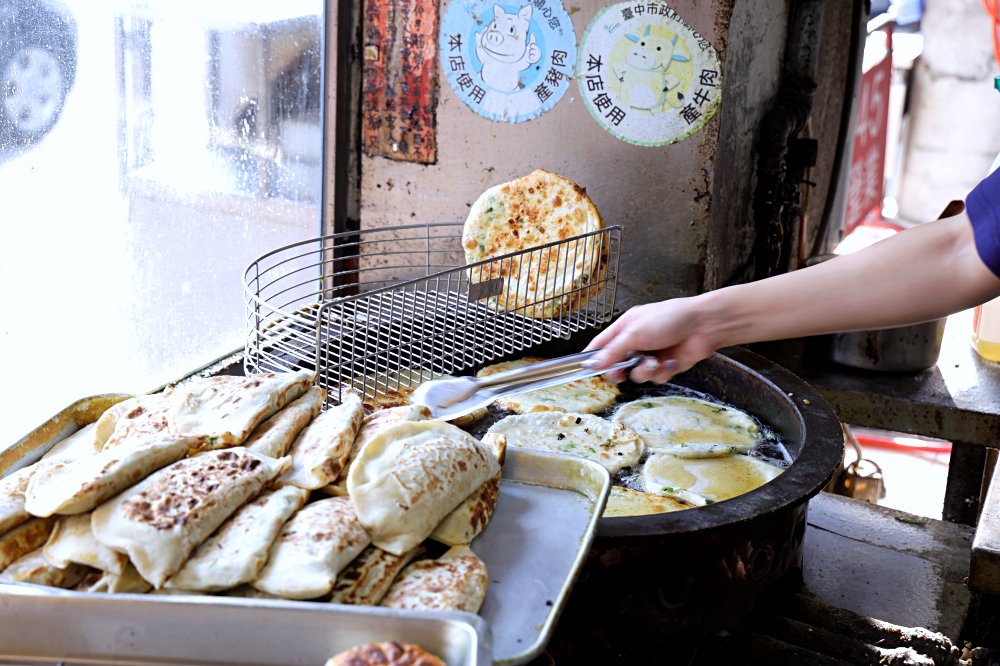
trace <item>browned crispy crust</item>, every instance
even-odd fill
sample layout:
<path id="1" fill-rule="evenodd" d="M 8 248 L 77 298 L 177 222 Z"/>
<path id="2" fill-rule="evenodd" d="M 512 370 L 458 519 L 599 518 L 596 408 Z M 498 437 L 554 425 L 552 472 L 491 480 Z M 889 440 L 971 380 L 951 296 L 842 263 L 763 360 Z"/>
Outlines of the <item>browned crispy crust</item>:
<path id="1" fill-rule="evenodd" d="M 6 533 L 0 536 L 0 571 L 24 555 L 44 545 L 52 531 L 57 517 L 31 519 Z"/>
<path id="2" fill-rule="evenodd" d="M 390 641 L 382 643 L 370 643 L 357 646 L 347 651 L 334 656 L 327 661 L 325 666 L 446 666 L 444 661 L 419 646 L 412 644 Z"/>

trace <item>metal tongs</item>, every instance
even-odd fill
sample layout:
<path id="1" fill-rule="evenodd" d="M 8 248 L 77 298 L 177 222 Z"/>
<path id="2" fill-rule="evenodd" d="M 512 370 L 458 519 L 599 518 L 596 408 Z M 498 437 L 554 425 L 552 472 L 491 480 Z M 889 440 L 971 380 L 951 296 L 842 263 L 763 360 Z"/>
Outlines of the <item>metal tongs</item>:
<path id="1" fill-rule="evenodd" d="M 592 359 L 599 351 L 594 350 L 557 358 L 479 378 L 466 376 L 425 382 L 416 388 L 410 398 L 411 404 L 419 404 L 430 408 L 433 418 L 452 419 L 485 407 L 501 396 L 517 394 L 561 384 L 596 375 L 633 367 L 649 357 L 637 354 L 606 368 L 596 369 L 592 367 Z"/>

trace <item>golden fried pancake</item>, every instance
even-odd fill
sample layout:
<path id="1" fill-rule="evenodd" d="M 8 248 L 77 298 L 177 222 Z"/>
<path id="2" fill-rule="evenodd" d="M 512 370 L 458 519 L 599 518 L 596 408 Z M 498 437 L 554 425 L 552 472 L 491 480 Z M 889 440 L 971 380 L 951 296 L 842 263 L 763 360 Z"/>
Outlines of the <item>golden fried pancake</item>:
<path id="1" fill-rule="evenodd" d="M 546 248 L 540 246 L 599 230 L 605 225 L 596 207 L 580 186 L 558 175 L 539 169 L 526 176 L 488 189 L 473 204 L 463 229 L 463 244 L 466 260 L 470 264 L 534 248 L 531 252 L 481 266 L 472 271 L 473 283 L 502 277 L 505 286 L 499 295 L 490 299 L 489 304 L 501 310 L 515 310 L 530 317 L 543 318 L 554 317 L 576 309 L 597 292 L 606 248 L 602 247 L 599 236 Z"/>
<path id="2" fill-rule="evenodd" d="M 601 411 L 614 404 L 620 392 L 617 386 L 599 376 L 590 377 L 540 389 L 498 398 L 495 403 L 499 408 L 522 414 L 534 412 L 555 411 L 593 414 Z M 476 376 L 483 377 L 531 365 L 546 360 L 539 357 L 528 356 L 520 359 L 498 363 L 481 369 Z"/>
<path id="3" fill-rule="evenodd" d="M 674 497 L 634 490 L 616 485 L 612 486 L 606 507 L 602 515 L 604 518 L 646 515 L 670 512 L 692 508 L 691 506 L 676 499 Z"/>
<path id="4" fill-rule="evenodd" d="M 695 506 L 702 506 L 732 498 L 750 491 L 766 483 L 779 475 L 784 469 L 758 459 L 743 455 L 732 455 L 724 457 L 697 459 L 678 457 L 663 453 L 653 453 L 644 464 L 641 476 L 643 488 L 648 492 L 672 496 Z"/>
<path id="5" fill-rule="evenodd" d="M 591 414 L 559 412 L 536 412 L 509 416 L 492 425 L 487 434 L 505 435 L 509 446 L 574 455 L 592 460 L 602 465 L 612 474 L 638 463 L 644 451 L 644 445 L 638 435 L 625 425 L 611 422 Z"/>
<path id="6" fill-rule="evenodd" d="M 747 452 L 761 441 L 762 434 L 758 425 L 748 414 L 729 406 L 686 396 L 646 397 L 623 405 L 613 415 L 614 422 L 624 423 L 638 433 L 650 450 L 668 453 L 679 457 L 700 458 L 717 457 Z"/>
<path id="7" fill-rule="evenodd" d="M 467 546 L 458 546 L 450 549 L 438 559 L 418 561 L 406 567 L 394 583 L 380 605 L 387 607 L 417 610 L 452 610 L 478 612 L 484 600 L 489 579 L 486 564 Z"/>
<path id="8" fill-rule="evenodd" d="M 141 575 L 159 589 L 168 577 L 178 571 L 194 550 L 232 514 L 284 470 L 288 459 L 277 460 L 238 448 L 205 452 L 176 462 L 156 472 L 96 509 L 92 516 L 92 528 L 97 540 L 113 549 L 127 553 Z"/>

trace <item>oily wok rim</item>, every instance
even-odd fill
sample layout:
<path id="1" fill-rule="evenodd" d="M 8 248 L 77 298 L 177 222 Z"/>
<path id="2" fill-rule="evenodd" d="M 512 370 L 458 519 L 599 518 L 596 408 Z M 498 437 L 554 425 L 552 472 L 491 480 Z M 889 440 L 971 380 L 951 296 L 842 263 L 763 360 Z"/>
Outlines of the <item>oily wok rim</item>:
<path id="1" fill-rule="evenodd" d="M 790 509 L 807 501 L 825 487 L 842 461 L 843 437 L 840 421 L 830 406 L 809 384 L 772 362 L 743 348 L 733 348 L 715 354 L 674 379 L 672 383 L 708 393 L 757 417 L 780 436 L 793 459 L 792 464 L 779 476 L 756 489 L 732 499 L 693 509 L 659 514 L 602 518 L 598 528 L 598 537 L 614 537 L 679 534 L 747 523 L 760 517 Z"/>

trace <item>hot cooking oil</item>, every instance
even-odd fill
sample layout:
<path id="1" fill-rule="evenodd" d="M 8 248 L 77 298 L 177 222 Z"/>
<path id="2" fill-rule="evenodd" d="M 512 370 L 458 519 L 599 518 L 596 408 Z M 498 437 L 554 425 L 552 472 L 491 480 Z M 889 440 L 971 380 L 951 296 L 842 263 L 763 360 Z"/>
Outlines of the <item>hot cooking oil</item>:
<path id="1" fill-rule="evenodd" d="M 972 340 L 975 351 L 983 358 L 987 360 L 1000 362 L 1000 297 L 975 308 L 973 320 L 973 333 Z"/>

